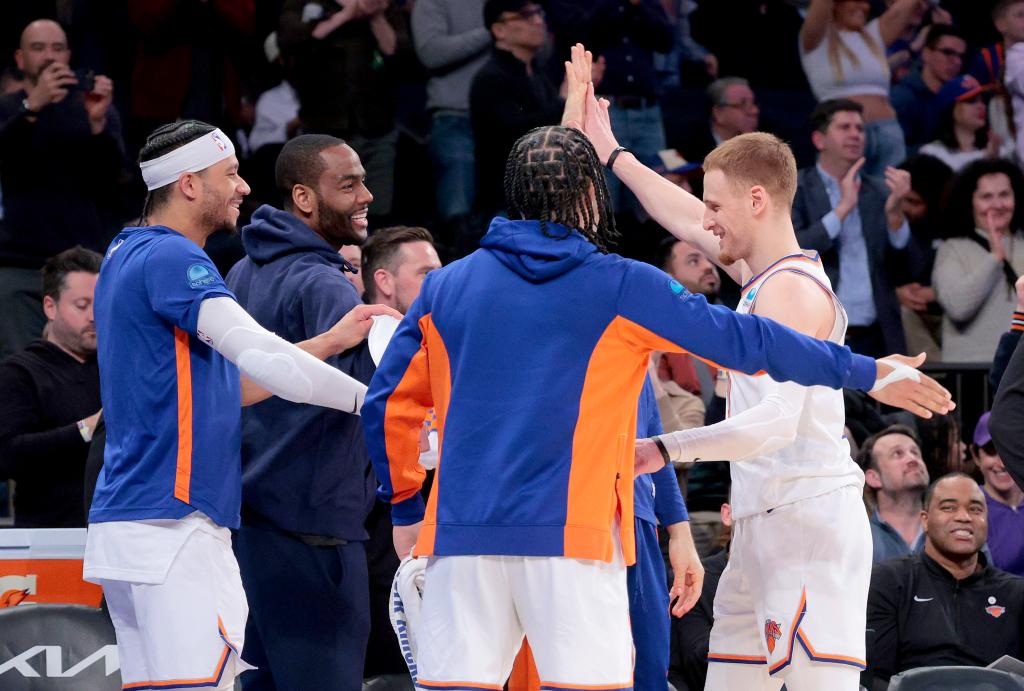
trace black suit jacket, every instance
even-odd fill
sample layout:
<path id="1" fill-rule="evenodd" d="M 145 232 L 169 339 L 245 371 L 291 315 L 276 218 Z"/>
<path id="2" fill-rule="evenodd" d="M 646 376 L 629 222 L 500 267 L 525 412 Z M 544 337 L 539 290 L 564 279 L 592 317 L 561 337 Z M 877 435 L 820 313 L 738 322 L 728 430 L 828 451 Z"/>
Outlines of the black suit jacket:
<path id="1" fill-rule="evenodd" d="M 889 231 L 884 209 L 888 192 L 883 182 L 876 178 L 863 175 L 858 204 L 869 262 L 869 271 L 878 323 L 884 335 L 887 351 L 891 353 L 906 353 L 906 344 L 898 300 L 886 274 L 887 254 L 900 252 L 890 245 L 888 237 Z M 792 213 L 793 223 L 800 246 L 820 253 L 825 270 L 835 290 L 839 290 L 839 244 L 828 235 L 822 220 L 833 208 L 816 166 L 812 166 L 798 171 L 798 186 Z"/>

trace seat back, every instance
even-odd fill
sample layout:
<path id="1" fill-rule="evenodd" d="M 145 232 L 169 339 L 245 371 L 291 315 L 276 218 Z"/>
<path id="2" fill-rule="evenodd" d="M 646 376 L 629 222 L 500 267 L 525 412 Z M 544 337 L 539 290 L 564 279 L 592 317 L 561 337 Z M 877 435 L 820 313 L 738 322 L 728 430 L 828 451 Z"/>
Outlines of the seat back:
<path id="1" fill-rule="evenodd" d="M 1004 671 L 985 668 L 961 666 L 951 667 L 930 667 L 908 670 L 892 677 L 888 691 L 1021 691 L 1024 687 L 1024 677 Z"/>

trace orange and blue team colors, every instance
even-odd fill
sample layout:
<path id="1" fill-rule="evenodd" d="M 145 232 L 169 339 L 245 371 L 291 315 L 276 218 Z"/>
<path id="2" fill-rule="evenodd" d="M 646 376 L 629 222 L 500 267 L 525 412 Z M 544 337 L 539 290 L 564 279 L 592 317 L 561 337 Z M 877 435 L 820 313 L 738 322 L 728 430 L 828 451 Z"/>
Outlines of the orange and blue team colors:
<path id="1" fill-rule="evenodd" d="M 198 313 L 203 299 L 233 296 L 204 250 L 172 229 L 155 226 L 125 229 L 113 240 L 102 265 L 95 293 L 95 316 L 106 439 L 104 467 L 99 477 L 88 521 L 92 522 L 182 518 L 198 509 L 220 526 L 238 528 L 241 490 L 240 443 L 240 378 L 236 367 L 198 337 Z"/>
<path id="2" fill-rule="evenodd" d="M 557 224 L 496 218 L 474 254 L 430 274 L 390 344 L 369 387 L 362 414 L 368 448 L 380 483 L 379 496 L 392 504 L 392 520 L 397 526 L 422 522 L 416 555 L 471 555 L 556 556 L 611 561 L 614 545 L 610 530 L 618 513 L 625 562 L 633 564 L 633 474 L 637 405 L 651 351 L 685 352 L 745 373 L 768 372 L 773 378 L 812 385 L 869 389 L 875 380 L 875 363 L 840 346 L 804 337 L 774 322 L 711 305 L 654 267 L 602 252 L 575 230 Z M 439 466 L 426 507 L 419 492 L 426 473 L 419 464 L 419 430 L 430 407 L 435 409 L 439 431 Z"/>

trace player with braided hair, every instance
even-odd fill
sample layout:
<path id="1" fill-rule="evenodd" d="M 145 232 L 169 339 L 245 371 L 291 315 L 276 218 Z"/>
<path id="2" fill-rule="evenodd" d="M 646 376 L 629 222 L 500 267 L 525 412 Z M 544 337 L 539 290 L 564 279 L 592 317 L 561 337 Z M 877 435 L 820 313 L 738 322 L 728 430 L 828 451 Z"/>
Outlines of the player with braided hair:
<path id="1" fill-rule="evenodd" d="M 663 467 L 633 463 L 639 401 L 651 351 L 687 352 L 749 374 L 765 371 L 777 380 L 840 388 L 872 389 L 881 366 L 840 346 L 801 335 L 770 320 L 710 305 L 656 268 L 606 253 L 614 228 L 607 206 L 608 193 L 592 145 L 570 128 L 554 126 L 530 131 L 514 145 L 504 179 L 510 218 L 494 218 L 476 253 L 430 274 L 386 350 L 370 386 L 362 413 L 367 444 L 380 485 L 379 496 L 390 503 L 398 555 L 428 556 L 416 662 L 420 689 L 502 689 L 525 634 L 533 649 L 542 689 L 631 689 L 633 685 L 626 565 L 635 562 L 633 476 Z M 419 429 L 429 408 L 436 410 L 440 455 L 428 503 L 419 494 L 426 474 L 419 462 Z M 699 596 L 702 572 L 691 540 L 673 594 L 687 610 Z M 948 396 L 921 383 L 908 387 L 924 404 L 942 411 Z"/>
<path id="2" fill-rule="evenodd" d="M 149 191 L 145 213 L 147 226 L 123 229 L 107 250 L 96 289 L 95 312 L 103 407 L 107 430 L 104 462 L 91 508 L 83 577 L 102 585 L 117 638 L 125 689 L 233 688 L 235 676 L 249 667 L 239 659 L 248 609 L 228 531 L 239 526 L 241 484 L 240 451 L 240 406 L 276 396 L 357 413 L 366 387 L 319 359 L 348 350 L 364 338 L 375 314 L 396 313 L 388 308 L 359 306 L 328 331 L 295 347 L 262 328 L 241 308 L 202 248 L 209 236 L 221 229 L 234 229 L 248 186 L 240 177 L 232 143 L 220 130 L 195 120 L 160 127 L 143 147 L 140 166 Z"/>
<path id="3" fill-rule="evenodd" d="M 510 215 L 540 220 L 542 232 L 548 233 L 547 222 L 561 223 L 574 228 L 604 253 L 618 236 L 613 210 L 604 179 L 602 167 L 589 140 L 576 129 L 540 127 L 532 130 L 517 141 L 507 161 L 504 182 L 505 194 Z"/>

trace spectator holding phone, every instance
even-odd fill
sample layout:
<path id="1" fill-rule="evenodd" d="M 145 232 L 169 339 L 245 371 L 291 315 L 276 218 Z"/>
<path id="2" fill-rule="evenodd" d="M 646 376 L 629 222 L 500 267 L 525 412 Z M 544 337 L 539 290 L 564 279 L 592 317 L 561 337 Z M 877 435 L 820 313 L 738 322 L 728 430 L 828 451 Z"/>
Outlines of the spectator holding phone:
<path id="1" fill-rule="evenodd" d="M 47 258 L 75 245 L 102 252 L 111 236 L 110 223 L 104 223 L 104 201 L 116 192 L 115 181 L 123 167 L 123 148 L 119 118 L 111 105 L 114 86 L 108 77 L 70 69 L 71 53 L 64 30 L 54 21 L 42 19 L 31 22 L 23 31 L 14 57 L 25 78 L 24 88 L 0 97 L 0 186 L 3 190 L 4 223 L 0 233 L 0 303 L 6 306 L 4 319 L 0 321 L 0 357 L 19 350 L 41 335 L 43 322 L 40 270 Z"/>

